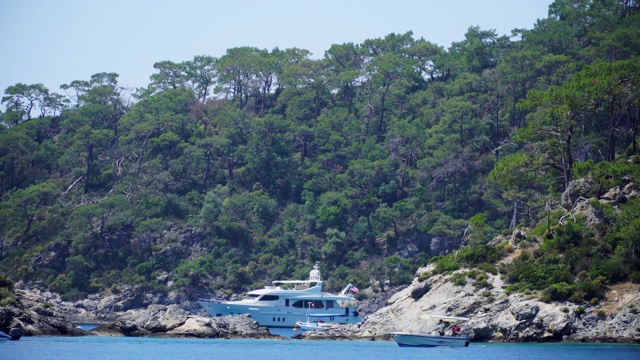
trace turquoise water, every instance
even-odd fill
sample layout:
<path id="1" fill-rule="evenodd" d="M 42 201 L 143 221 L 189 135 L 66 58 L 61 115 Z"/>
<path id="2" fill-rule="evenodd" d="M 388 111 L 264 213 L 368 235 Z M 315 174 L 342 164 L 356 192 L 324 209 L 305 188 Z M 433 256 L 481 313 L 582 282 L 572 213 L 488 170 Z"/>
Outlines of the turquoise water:
<path id="1" fill-rule="evenodd" d="M 350 360 L 359 359 L 411 360 L 438 359 L 492 360 L 507 359 L 511 360 L 528 359 L 553 360 L 640 359 L 640 345 L 568 344 L 503 344 L 473 343 L 467 348 L 399 348 L 395 342 L 377 341 L 311 341 L 289 340 L 233 340 L 211 339 L 172 339 L 86 336 L 88 337 L 24 337 L 18 341 L 0 341 L 0 359 L 35 360 L 59 360 L 116 359 L 120 360 L 165 359 L 240 359 L 263 360 L 306 359 Z"/>

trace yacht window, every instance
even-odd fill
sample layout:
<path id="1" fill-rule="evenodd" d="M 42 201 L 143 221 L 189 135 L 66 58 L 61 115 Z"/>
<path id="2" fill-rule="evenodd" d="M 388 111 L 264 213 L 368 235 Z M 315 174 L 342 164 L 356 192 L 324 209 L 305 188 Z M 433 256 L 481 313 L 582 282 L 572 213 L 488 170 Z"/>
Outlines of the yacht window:
<path id="1" fill-rule="evenodd" d="M 285 306 L 288 307 L 290 306 L 290 301 L 291 300 L 287 299 L 285 301 Z"/>
<path id="2" fill-rule="evenodd" d="M 291 305 L 295 308 L 305 308 L 310 309 L 308 308 L 315 309 L 323 309 L 324 305 L 322 301 L 318 300 L 299 300 L 295 302 Z"/>
<path id="3" fill-rule="evenodd" d="M 245 297 L 245 299 L 253 300 L 255 299 L 260 295 L 252 294 L 247 294 Z"/>
<path id="4" fill-rule="evenodd" d="M 334 302 L 333 300 L 327 300 L 326 303 L 326 308 L 328 309 L 333 308 L 335 307 Z"/>
<path id="5" fill-rule="evenodd" d="M 271 301 L 278 300 L 279 298 L 279 296 L 275 295 L 263 295 L 260 299 L 260 301 Z"/>

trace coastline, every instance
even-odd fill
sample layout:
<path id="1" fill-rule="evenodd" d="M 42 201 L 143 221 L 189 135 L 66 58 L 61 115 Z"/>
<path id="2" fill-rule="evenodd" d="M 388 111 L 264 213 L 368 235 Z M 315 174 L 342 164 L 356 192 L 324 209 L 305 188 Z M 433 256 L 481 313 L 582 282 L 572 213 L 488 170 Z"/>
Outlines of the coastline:
<path id="1" fill-rule="evenodd" d="M 636 284 L 622 284 L 609 287 L 605 300 L 598 304 L 549 303 L 541 302 L 534 295 L 514 294 L 506 295 L 501 277 L 488 274 L 487 281 L 493 285 L 489 294 L 477 290 L 471 281 L 463 286 L 454 285 L 443 275 L 433 275 L 422 281 L 419 275 L 432 269 L 428 267 L 419 269 L 412 283 L 392 294 L 380 308 L 364 316 L 360 324 L 343 326 L 321 331 L 308 331 L 293 335 L 290 339 L 319 340 L 339 340 L 392 341 L 389 333 L 395 331 L 419 333 L 433 333 L 435 326 L 419 318 L 424 312 L 469 317 L 469 322 L 462 324 L 463 334 L 469 334 L 473 343 L 640 343 L 640 285 Z M 21 283 L 21 289 L 17 290 L 18 304 L 3 308 L 0 314 L 0 321 L 12 327 L 21 326 L 25 336 L 57 335 L 62 336 L 116 336 L 198 338 L 284 338 L 273 334 L 246 315 L 210 317 L 202 309 L 194 310 L 191 304 L 155 304 L 123 311 L 111 311 L 119 300 L 111 295 L 108 305 L 99 310 L 98 304 L 106 304 L 104 299 L 71 303 L 61 301 L 56 294 L 29 289 Z M 88 331 L 76 325 L 82 323 L 101 325 Z M 363 291 L 367 297 L 374 298 L 373 294 L 367 294 L 368 289 Z"/>

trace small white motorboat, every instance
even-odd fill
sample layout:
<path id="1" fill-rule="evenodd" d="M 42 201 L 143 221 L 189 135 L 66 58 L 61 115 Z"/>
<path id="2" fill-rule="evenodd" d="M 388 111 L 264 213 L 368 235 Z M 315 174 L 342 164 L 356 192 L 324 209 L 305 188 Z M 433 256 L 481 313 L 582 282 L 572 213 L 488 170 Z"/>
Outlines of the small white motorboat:
<path id="1" fill-rule="evenodd" d="M 307 314 L 307 319 L 305 322 L 301 321 L 297 321 L 293 331 L 302 330 L 306 331 L 313 330 L 324 330 L 341 325 L 339 318 L 349 316 L 344 314 L 319 313 L 317 314 Z M 327 318 L 329 321 L 322 320 Z"/>
<path id="2" fill-rule="evenodd" d="M 390 334 L 400 347 L 468 347 L 471 338 L 465 334 L 449 335 L 421 334 L 401 332 L 391 332 Z M 463 321 L 469 320 L 468 318 L 436 315 L 423 315 L 422 318 L 430 320 L 442 320 L 446 323 L 451 323 L 456 324 Z"/>

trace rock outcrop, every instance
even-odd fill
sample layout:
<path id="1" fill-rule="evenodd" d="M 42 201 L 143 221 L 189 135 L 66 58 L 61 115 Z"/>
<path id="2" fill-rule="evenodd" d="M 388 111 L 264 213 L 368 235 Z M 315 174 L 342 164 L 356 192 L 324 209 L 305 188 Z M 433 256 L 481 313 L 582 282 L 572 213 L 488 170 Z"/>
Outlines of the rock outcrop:
<path id="1" fill-rule="evenodd" d="M 15 301 L 9 304 L 0 307 L 0 330 L 7 332 L 12 328 L 21 328 L 23 336 L 45 335 L 81 336 L 87 333 L 78 328 L 71 322 L 53 306 L 41 297 L 29 292 L 25 292 L 20 290 L 15 290 Z"/>
<path id="2" fill-rule="evenodd" d="M 15 289 L 15 300 L 11 304 L 0 307 L 0 330 L 7 333 L 14 328 L 22 329 L 22 336 L 82 336 L 86 335 L 119 336 L 191 337 L 200 338 L 267 338 L 282 339 L 281 336 L 271 334 L 267 328 L 261 327 L 247 315 L 243 316 L 231 316 L 215 318 L 195 315 L 177 305 L 152 305 L 141 309 L 121 311 L 121 301 L 132 298 L 128 296 L 99 299 L 93 297 L 79 302 L 73 303 L 61 301 L 59 295 L 45 291 L 24 289 L 25 284 L 20 284 L 22 289 Z M 87 322 L 104 323 L 90 332 L 81 329 L 72 322 Z M 101 304 L 115 311 L 109 316 L 99 310 L 97 314 L 88 309 L 99 309 Z M 111 318 L 110 322 L 105 322 L 104 318 Z"/>
<path id="3" fill-rule="evenodd" d="M 474 341 L 515 342 L 603 342 L 640 343 L 640 315 L 636 313 L 640 306 L 640 284 L 628 284 L 612 287 L 608 293 L 607 306 L 579 306 L 572 303 L 545 303 L 524 294 L 505 294 L 502 281 L 499 276 L 488 274 L 487 281 L 493 285 L 493 289 L 477 289 L 469 282 L 462 287 L 447 281 L 447 275 L 435 275 L 422 282 L 415 280 L 412 284 L 389 299 L 388 305 L 375 313 L 365 317 L 361 324 L 341 327 L 323 331 L 314 331 L 301 334 L 296 338 L 309 339 L 327 339 L 390 340 L 389 333 L 393 331 L 420 333 L 436 333 L 436 323 L 421 318 L 425 314 L 442 314 L 454 316 L 469 317 L 469 321 L 459 324 Z M 429 267 L 421 269 L 417 273 L 434 270 Z"/>
<path id="4" fill-rule="evenodd" d="M 145 309 L 128 311 L 121 317 L 114 322 L 104 324 L 89 332 L 94 335 L 109 336 L 131 336 L 184 337 L 207 338 L 266 338 L 283 339 L 279 336 L 271 334 L 267 328 L 261 327 L 247 315 L 219 317 L 197 316 L 193 315 L 176 305 L 152 305 Z"/>

